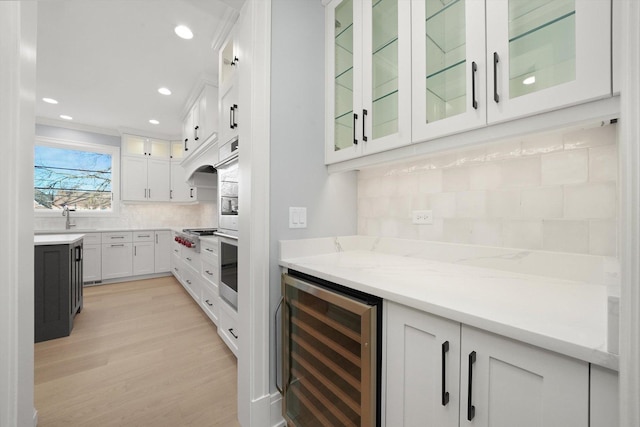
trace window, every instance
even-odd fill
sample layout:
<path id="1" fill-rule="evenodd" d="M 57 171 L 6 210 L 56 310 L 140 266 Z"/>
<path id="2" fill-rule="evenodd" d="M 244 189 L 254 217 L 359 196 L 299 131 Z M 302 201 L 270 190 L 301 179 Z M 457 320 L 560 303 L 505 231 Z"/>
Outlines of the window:
<path id="1" fill-rule="evenodd" d="M 116 212 L 118 196 L 117 191 L 119 187 L 118 176 L 119 147 L 87 143 L 55 140 L 46 138 L 37 138 L 35 143 L 34 160 L 34 208 L 37 213 L 44 212 L 54 212 L 59 213 L 65 205 L 79 213 L 91 214 Z"/>

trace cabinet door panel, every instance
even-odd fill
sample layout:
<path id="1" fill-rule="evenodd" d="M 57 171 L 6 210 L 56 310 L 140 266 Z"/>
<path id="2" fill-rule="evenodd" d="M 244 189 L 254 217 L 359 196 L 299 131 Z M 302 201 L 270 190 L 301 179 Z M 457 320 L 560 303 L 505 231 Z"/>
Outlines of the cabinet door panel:
<path id="1" fill-rule="evenodd" d="M 386 422 L 387 426 L 422 427 L 458 427 L 460 346 L 460 325 L 455 322 L 389 302 L 385 307 L 387 318 L 387 401 Z M 448 393 L 448 400 L 443 405 L 443 390 Z M 443 384 L 443 352 L 445 365 L 444 369 L 445 375 Z M 449 347 L 445 353 L 443 345 Z"/>
<path id="2" fill-rule="evenodd" d="M 412 61 L 413 73 L 412 90 L 413 94 L 412 103 L 412 141 L 418 142 L 486 125 L 485 46 L 485 9 L 484 2 L 472 0 L 459 0 L 454 2 L 444 3 L 438 0 L 412 0 Z"/>
<path id="3" fill-rule="evenodd" d="M 171 231 L 156 231 L 155 234 L 154 265 L 155 265 L 154 271 L 157 273 L 161 273 L 171 271 L 171 258 L 172 254 L 171 245 Z"/>
<path id="4" fill-rule="evenodd" d="M 148 242 L 136 242 L 133 247 L 134 251 L 133 256 L 133 275 L 151 274 L 155 272 L 154 255 L 155 249 L 153 240 Z"/>
<path id="5" fill-rule="evenodd" d="M 504 338 L 463 325 L 462 332 L 460 411 L 460 418 L 466 420 L 471 417 L 473 426 L 494 427 L 588 427 L 589 377 L 589 368 L 587 363 Z M 469 401 L 469 375 L 470 371 L 472 380 L 471 398 Z M 475 351 L 475 361 L 470 360 L 469 355 Z M 471 411 L 469 403 L 474 407 Z"/>
<path id="6" fill-rule="evenodd" d="M 610 0 L 579 1 L 575 0 L 536 1 L 503 0 L 487 2 L 487 53 L 488 119 L 490 123 L 549 110 L 611 95 L 611 4 Z M 593 31 L 596 26 L 600 31 Z"/>
<path id="7" fill-rule="evenodd" d="M 148 200 L 153 201 L 170 201 L 170 193 L 169 195 L 170 187 L 170 162 L 166 160 L 160 160 L 148 159 L 147 168 L 148 196 Z"/>
<path id="8" fill-rule="evenodd" d="M 104 280 L 122 277 L 127 277 L 132 275 L 132 243 L 123 243 L 117 244 L 105 244 L 102 248 L 102 278 Z"/>
<path id="9" fill-rule="evenodd" d="M 326 119 L 326 162 L 330 163 L 353 158 L 360 154 L 358 144 L 362 142 L 362 77 L 361 60 L 362 38 L 362 2 L 355 0 L 335 0 L 326 7 L 325 32 L 328 38 L 327 43 L 327 79 L 326 110 L 328 115 Z"/>
<path id="10" fill-rule="evenodd" d="M 84 245 L 83 272 L 83 281 L 86 282 L 98 281 L 102 280 L 101 267 L 102 260 L 101 257 L 101 245 L 97 244 L 95 245 Z"/>
<path id="11" fill-rule="evenodd" d="M 135 200 L 142 201 L 147 200 L 147 158 L 127 157 L 123 156 L 121 160 L 122 162 L 122 173 L 121 188 L 122 200 Z"/>

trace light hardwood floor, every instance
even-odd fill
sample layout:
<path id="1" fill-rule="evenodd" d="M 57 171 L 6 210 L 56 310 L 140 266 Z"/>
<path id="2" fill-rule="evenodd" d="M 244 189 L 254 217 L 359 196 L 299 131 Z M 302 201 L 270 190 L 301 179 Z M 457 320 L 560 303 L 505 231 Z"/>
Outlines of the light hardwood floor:
<path id="1" fill-rule="evenodd" d="M 219 337 L 215 326 L 173 277 L 162 278 L 84 288 L 84 309 L 77 315 L 71 336 L 35 344 L 35 401 L 40 427 L 75 426 L 237 426 L 237 361 Z"/>

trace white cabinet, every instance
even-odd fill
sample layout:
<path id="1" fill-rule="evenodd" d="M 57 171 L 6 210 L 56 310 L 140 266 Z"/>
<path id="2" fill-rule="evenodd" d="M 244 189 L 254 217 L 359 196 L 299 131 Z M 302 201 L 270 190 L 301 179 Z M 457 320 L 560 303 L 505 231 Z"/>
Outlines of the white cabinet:
<path id="1" fill-rule="evenodd" d="M 589 367 L 587 363 L 521 343 L 393 303 L 386 305 L 387 325 L 387 389 L 386 426 L 432 425 L 440 427 L 464 425 L 491 427 L 535 426 L 558 427 L 587 427 L 589 412 Z"/>
<path id="2" fill-rule="evenodd" d="M 240 108 L 238 104 L 238 69 L 240 62 L 239 46 L 233 32 L 225 42 L 219 52 L 219 86 L 218 90 L 219 100 L 219 120 L 218 125 L 219 131 L 218 140 L 222 144 L 238 136 L 238 125 L 240 114 Z"/>
<path id="3" fill-rule="evenodd" d="M 457 427 L 459 416 L 460 334 L 460 324 L 452 321 L 390 303 L 383 308 L 387 314 L 387 383 L 386 400 L 387 426 L 408 426 L 425 425 L 443 427 Z"/>
<path id="4" fill-rule="evenodd" d="M 591 365 L 590 386 L 590 427 L 615 427 L 620 426 L 619 419 L 619 376 L 617 372 L 601 367 L 595 365 Z"/>
<path id="5" fill-rule="evenodd" d="M 102 233 L 102 279 L 105 280 L 118 278 L 132 276 L 133 272 L 133 264 L 132 257 L 133 253 L 132 240 L 132 232 L 117 232 L 115 233 Z"/>
<path id="6" fill-rule="evenodd" d="M 494 123 L 547 111 L 611 95 L 611 57 L 610 36 L 611 20 L 611 0 L 577 1 L 573 0 L 539 1 L 502 0 L 496 1 L 459 0 L 451 2 L 412 0 L 412 49 L 413 67 L 412 140 L 418 142 Z"/>
<path id="7" fill-rule="evenodd" d="M 145 230 L 147 231 L 138 231 L 133 233 L 133 275 L 151 274 L 155 272 L 155 264 L 154 260 L 155 250 L 155 245 L 154 241 L 155 235 L 154 231 Z"/>
<path id="8" fill-rule="evenodd" d="M 171 244 L 171 232 L 167 230 L 162 231 L 155 231 L 154 236 L 155 236 L 154 257 L 154 273 L 163 273 L 171 271 L 171 259 L 172 255 Z"/>
<path id="9" fill-rule="evenodd" d="M 169 141 L 149 140 L 151 139 L 130 135 L 123 135 L 122 140 L 123 154 L 121 160 L 121 188 L 122 200 L 129 201 L 169 201 L 170 191 L 170 155 L 171 147 Z"/>
<path id="10" fill-rule="evenodd" d="M 85 233 L 83 241 L 83 283 L 94 282 L 98 282 L 102 280 L 102 258 L 101 233 Z"/>
<path id="11" fill-rule="evenodd" d="M 326 163 L 331 163 L 394 148 L 411 142 L 411 5 L 408 0 L 334 0 L 326 7 L 327 65 L 327 87 L 329 91 L 326 97 Z"/>
<path id="12" fill-rule="evenodd" d="M 485 31 L 485 2 L 474 0 L 459 0 L 451 2 L 442 2 L 438 0 L 412 0 L 412 90 L 414 94 L 412 98 L 412 141 L 422 141 L 486 125 L 487 115 L 486 96 Z"/>
<path id="13" fill-rule="evenodd" d="M 488 123 L 496 122 L 549 110 L 611 95 L 611 0 L 595 0 L 585 1 L 575 0 L 533 1 L 486 1 L 487 33 L 487 60 Z"/>
<path id="14" fill-rule="evenodd" d="M 183 120 L 183 149 L 188 155 L 212 137 L 217 130 L 218 124 L 218 97 L 217 88 L 207 84 L 205 84 Z"/>
<path id="15" fill-rule="evenodd" d="M 237 326 L 238 322 L 238 313 L 226 303 L 221 303 L 219 306 L 219 313 L 218 334 L 223 340 L 236 357 L 238 357 L 238 345 L 239 335 Z"/>
<path id="16" fill-rule="evenodd" d="M 589 423 L 589 368 L 588 363 L 537 348 L 463 325 L 461 339 L 461 419 L 472 420 L 474 426 L 489 427 L 512 427 L 516 425 L 523 427 L 587 427 Z"/>

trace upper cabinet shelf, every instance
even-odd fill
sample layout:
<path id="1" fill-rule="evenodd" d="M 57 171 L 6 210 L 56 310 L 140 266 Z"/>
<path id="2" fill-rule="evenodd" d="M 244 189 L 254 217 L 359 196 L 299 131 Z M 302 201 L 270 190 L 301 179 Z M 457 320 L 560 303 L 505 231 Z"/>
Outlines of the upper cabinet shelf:
<path id="1" fill-rule="evenodd" d="M 326 164 L 335 163 L 417 142 L 423 142 L 518 118 L 530 116 L 611 96 L 611 0 L 376 0 L 372 1 L 334 0 L 326 8 L 327 74 Z"/>

